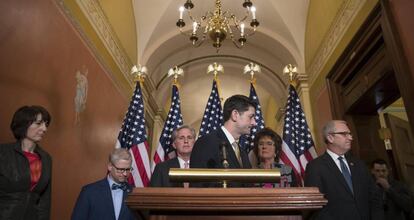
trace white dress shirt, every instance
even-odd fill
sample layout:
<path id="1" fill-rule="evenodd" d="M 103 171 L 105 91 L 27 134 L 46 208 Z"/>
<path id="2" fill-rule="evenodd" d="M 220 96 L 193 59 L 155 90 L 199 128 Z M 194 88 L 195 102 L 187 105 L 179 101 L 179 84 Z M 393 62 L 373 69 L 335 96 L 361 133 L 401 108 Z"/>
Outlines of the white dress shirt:
<path id="1" fill-rule="evenodd" d="M 122 204 L 123 200 L 123 190 L 121 189 L 112 190 L 112 185 L 115 184 L 116 184 L 110 175 L 108 175 L 107 178 L 111 192 L 113 204 L 115 215 L 116 220 L 118 220 Z"/>
<path id="2" fill-rule="evenodd" d="M 232 147 L 234 151 L 235 153 L 236 151 L 236 150 L 233 145 L 234 141 L 235 143 L 236 141 L 229 131 L 223 126 L 221 128 L 225 134 L 226 136 L 226 137 L 232 146 Z"/>
<path id="3" fill-rule="evenodd" d="M 328 149 L 327 148 L 327 152 L 331 157 L 334 161 L 340 171 L 342 172 L 342 171 L 338 157 L 340 157 L 340 156 L 344 158 L 343 160 L 349 171 L 352 176 L 352 174 L 350 168 L 345 156 L 343 155 L 339 155 L 333 152 Z"/>

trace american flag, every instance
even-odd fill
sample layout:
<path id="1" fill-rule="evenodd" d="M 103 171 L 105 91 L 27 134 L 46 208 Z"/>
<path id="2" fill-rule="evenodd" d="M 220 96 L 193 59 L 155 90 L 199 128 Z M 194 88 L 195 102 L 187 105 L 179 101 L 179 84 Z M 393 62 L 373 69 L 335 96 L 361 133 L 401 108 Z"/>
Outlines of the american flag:
<path id="1" fill-rule="evenodd" d="M 116 144 L 116 148 L 120 147 L 129 149 L 133 157 L 132 168 L 133 166 L 132 176 L 129 180 L 130 183 L 136 187 L 144 187 L 148 186 L 151 173 L 150 167 L 149 154 L 149 146 L 147 141 L 147 137 L 145 128 L 144 107 L 144 103 L 142 97 L 141 87 L 138 81 L 134 92 L 127 112 L 123 122 L 122 127 L 118 136 L 118 139 Z"/>
<path id="2" fill-rule="evenodd" d="M 155 152 L 153 160 L 152 169 L 154 169 L 156 164 L 168 159 L 175 157 L 175 152 L 172 146 L 171 139 L 172 133 L 175 129 L 183 124 L 182 116 L 181 112 L 179 92 L 177 86 L 173 85 L 172 89 L 172 93 L 171 104 L 168 115 L 161 134 L 160 137 L 156 152 Z"/>
<path id="3" fill-rule="evenodd" d="M 217 84 L 216 80 L 213 80 L 213 83 L 212 90 L 207 103 L 202 121 L 199 132 L 199 137 L 201 137 L 211 132 L 211 131 L 219 129 L 223 124 L 223 112 L 217 86 Z"/>
<path id="4" fill-rule="evenodd" d="M 257 164 L 257 159 L 253 151 L 252 150 L 254 146 L 254 142 L 253 141 L 255 137 L 256 133 L 265 127 L 264 119 L 262 113 L 261 106 L 254 86 L 252 82 L 250 85 L 250 93 L 249 97 L 256 105 L 256 109 L 255 116 L 256 126 L 252 127 L 250 133 L 250 135 L 244 135 L 240 137 L 240 146 L 248 152 L 249 152 L 249 156 L 251 164 Z"/>
<path id="5" fill-rule="evenodd" d="M 308 127 L 305 116 L 300 103 L 300 100 L 294 87 L 291 84 L 289 87 L 289 94 L 285 110 L 284 126 L 283 131 L 283 142 L 281 155 L 281 159 L 283 163 L 292 167 L 295 172 L 297 183 L 303 185 L 303 179 L 307 163 L 313 159 L 317 156 L 309 127 Z"/>

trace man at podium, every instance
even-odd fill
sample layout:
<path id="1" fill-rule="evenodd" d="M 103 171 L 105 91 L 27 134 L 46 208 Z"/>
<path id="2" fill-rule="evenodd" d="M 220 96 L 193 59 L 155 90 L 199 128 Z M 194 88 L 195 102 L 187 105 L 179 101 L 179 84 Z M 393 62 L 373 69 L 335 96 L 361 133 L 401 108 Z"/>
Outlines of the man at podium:
<path id="1" fill-rule="evenodd" d="M 255 117 L 255 104 L 247 97 L 243 95 L 235 95 L 228 98 L 224 103 L 223 112 L 224 125 L 220 128 L 198 139 L 195 143 L 193 151 L 191 155 L 190 164 L 190 168 L 220 168 L 239 169 L 243 168 L 250 169 L 251 167 L 247 153 L 239 147 L 238 141 L 241 135 L 248 134 L 250 133 L 250 129 L 256 124 Z M 229 186 L 236 187 L 244 186 L 239 183 L 230 183 Z M 211 187 L 216 185 L 207 183 L 201 185 L 205 187 Z"/>

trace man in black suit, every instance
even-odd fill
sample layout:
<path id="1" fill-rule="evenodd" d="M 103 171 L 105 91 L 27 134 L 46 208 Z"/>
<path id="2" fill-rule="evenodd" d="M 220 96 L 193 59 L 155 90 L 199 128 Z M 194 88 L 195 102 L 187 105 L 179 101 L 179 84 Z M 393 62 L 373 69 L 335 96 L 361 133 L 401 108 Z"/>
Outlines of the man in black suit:
<path id="1" fill-rule="evenodd" d="M 171 139 L 172 141 L 172 145 L 176 151 L 177 157 L 157 164 L 152 175 L 150 185 L 152 187 L 187 187 L 189 183 L 182 183 L 170 182 L 169 177 L 169 172 L 170 168 L 189 168 L 190 158 L 191 153 L 195 142 L 196 134 L 194 129 L 187 125 L 184 125 L 173 131 Z"/>
<path id="2" fill-rule="evenodd" d="M 408 219 L 409 214 L 413 211 L 413 207 L 414 201 L 412 193 L 406 185 L 390 177 L 390 170 L 385 160 L 379 159 L 375 159 L 371 164 L 371 172 L 375 179 L 377 184 L 381 189 L 381 193 L 384 205 L 385 220 L 403 220 Z"/>
<path id="3" fill-rule="evenodd" d="M 238 144 L 238 141 L 241 135 L 250 134 L 250 129 L 256 124 L 255 117 L 255 105 L 248 97 L 241 95 L 235 95 L 229 98 L 224 102 L 223 113 L 224 125 L 220 128 L 198 139 L 195 144 L 191 157 L 190 168 L 224 168 L 223 163 L 223 156 L 222 149 L 225 149 L 229 169 L 251 168 L 247 152 L 241 149 Z M 232 183 L 228 186 L 241 186 L 239 183 Z M 203 184 L 203 186 L 213 186 L 210 184 Z"/>
<path id="4" fill-rule="evenodd" d="M 103 179 L 94 183 L 89 184 L 83 187 L 80 193 L 72 214 L 72 220 L 131 220 L 135 218 L 125 203 L 127 193 L 132 191 L 132 188 L 127 184 L 127 179 L 131 171 L 132 157 L 128 150 L 123 148 L 113 150 L 109 157 L 109 162 L 107 166 L 109 174 Z"/>
<path id="5" fill-rule="evenodd" d="M 332 220 L 367 220 L 372 219 L 379 220 L 384 219 L 381 200 L 379 194 L 379 189 L 375 184 L 366 166 L 361 160 L 345 155 L 351 148 L 351 143 L 353 139 L 350 130 L 345 121 L 335 120 L 327 123 L 323 129 L 323 135 L 327 148 L 326 152 L 322 155 L 307 164 L 305 178 L 305 186 L 309 186 L 318 187 L 328 201 L 327 205 L 321 210 L 314 214 L 315 219 Z"/>

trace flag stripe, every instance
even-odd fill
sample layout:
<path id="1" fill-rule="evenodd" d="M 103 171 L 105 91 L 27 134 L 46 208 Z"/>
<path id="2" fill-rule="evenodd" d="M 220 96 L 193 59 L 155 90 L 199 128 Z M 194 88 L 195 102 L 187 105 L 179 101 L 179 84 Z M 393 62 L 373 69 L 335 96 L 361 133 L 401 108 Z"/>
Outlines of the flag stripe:
<path id="1" fill-rule="evenodd" d="M 144 104 L 142 97 L 141 87 L 139 82 L 137 82 L 135 90 L 131 99 L 130 105 L 127 111 L 120 131 L 118 137 L 115 147 L 117 148 L 121 147 L 125 148 L 129 150 L 132 156 L 132 164 L 133 170 L 129 179 L 130 183 L 137 187 L 143 187 L 148 186 L 151 173 L 150 171 L 149 152 L 149 147 L 147 141 L 146 133 L 145 129 Z"/>
<path id="2" fill-rule="evenodd" d="M 282 148 L 281 161 L 286 164 L 291 166 L 293 169 L 297 178 L 297 182 L 301 185 L 303 184 L 303 179 L 307 163 L 316 157 L 316 153 L 314 147 L 314 143 L 311 135 L 310 130 L 307 124 L 305 115 L 302 109 L 299 98 L 294 88 L 291 84 L 289 87 L 289 94 L 286 105 L 285 112 L 284 124 L 283 133 L 283 143 Z"/>

